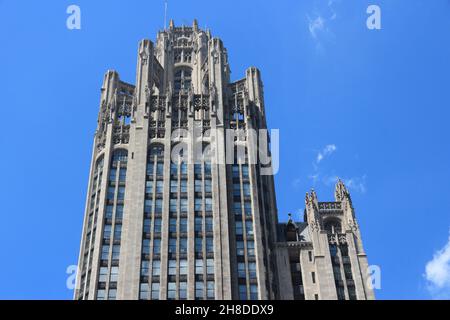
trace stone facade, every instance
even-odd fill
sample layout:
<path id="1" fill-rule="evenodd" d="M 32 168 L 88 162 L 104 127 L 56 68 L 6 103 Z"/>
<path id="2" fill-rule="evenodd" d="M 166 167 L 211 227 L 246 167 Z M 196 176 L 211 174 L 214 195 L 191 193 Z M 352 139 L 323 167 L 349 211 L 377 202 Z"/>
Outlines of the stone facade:
<path id="1" fill-rule="evenodd" d="M 209 30 L 199 30 L 196 20 L 191 27 L 176 27 L 171 20 L 169 28 L 158 32 L 156 43 L 143 39 L 138 46 L 136 80 L 134 85 L 122 81 L 116 71 L 107 71 L 103 80 L 97 129 L 95 134 L 79 259 L 76 299 L 288 299 L 299 298 L 298 274 L 290 273 L 295 262 L 301 270 L 303 296 L 307 298 L 334 299 L 339 298 L 333 277 L 333 266 L 330 254 L 330 242 L 340 243 L 343 236 L 348 246 L 356 297 L 361 299 L 374 297 L 362 281 L 367 264 L 348 194 L 342 185 L 337 202 L 328 205 L 341 207 L 329 217 L 341 219 L 342 231 L 328 233 L 328 218 L 324 219 L 327 204 L 318 203 L 314 193 L 307 197 L 306 224 L 278 224 L 273 175 L 261 173 L 271 168 L 270 164 L 263 164 L 258 157 L 262 148 L 254 133 L 266 129 L 263 87 L 259 70 L 253 67 L 246 70 L 245 78 L 231 82 L 227 51 L 220 39 L 212 36 Z M 348 292 L 349 279 L 343 287 L 346 298 L 353 298 Z M 313 271 L 316 275 L 316 282 L 306 277 Z"/>

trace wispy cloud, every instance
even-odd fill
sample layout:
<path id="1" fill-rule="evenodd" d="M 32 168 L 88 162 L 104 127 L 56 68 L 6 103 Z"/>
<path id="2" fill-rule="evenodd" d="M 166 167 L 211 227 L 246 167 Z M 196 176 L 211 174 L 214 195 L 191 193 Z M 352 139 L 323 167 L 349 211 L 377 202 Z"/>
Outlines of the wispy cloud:
<path id="1" fill-rule="evenodd" d="M 427 281 L 427 288 L 431 296 L 435 299 L 450 299 L 450 233 L 449 235 L 448 242 L 443 248 L 434 253 L 433 258 L 426 264 L 425 269 L 425 277 Z"/>
<path id="2" fill-rule="evenodd" d="M 334 185 L 337 181 L 339 179 L 344 182 L 344 183 L 350 191 L 355 191 L 361 193 L 366 193 L 367 190 L 366 185 L 366 175 L 364 175 L 360 177 L 352 177 L 348 178 L 344 177 L 340 177 L 336 175 L 330 175 L 328 176 L 324 176 L 322 180 L 324 184 L 328 186 L 330 185 Z"/>
<path id="3" fill-rule="evenodd" d="M 336 145 L 334 144 L 331 144 L 327 145 L 317 154 L 316 161 L 317 164 L 321 162 L 324 158 L 330 155 L 336 151 L 337 149 Z"/>
<path id="4" fill-rule="evenodd" d="M 325 40 L 331 40 L 334 36 L 330 28 L 330 23 L 338 18 L 338 14 L 334 5 L 341 1 L 339 0 L 329 0 L 320 7 L 316 6 L 314 9 L 312 14 L 307 14 L 306 16 L 308 24 L 308 29 L 311 37 L 314 41 L 318 50 L 321 51 L 324 49 L 322 43 Z"/>
<path id="5" fill-rule="evenodd" d="M 323 18 L 320 15 L 313 19 L 309 16 L 307 16 L 307 17 L 309 21 L 309 32 L 313 39 L 317 39 L 318 37 L 318 32 L 319 32 L 323 31 L 325 27 L 325 23 Z"/>

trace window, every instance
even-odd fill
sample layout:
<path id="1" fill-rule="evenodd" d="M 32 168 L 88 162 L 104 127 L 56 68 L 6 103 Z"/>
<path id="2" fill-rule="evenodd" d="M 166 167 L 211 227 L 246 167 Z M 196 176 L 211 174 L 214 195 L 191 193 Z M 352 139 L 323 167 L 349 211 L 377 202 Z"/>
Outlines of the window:
<path id="1" fill-rule="evenodd" d="M 151 200 L 146 199 L 144 202 L 144 212 L 149 213 L 151 213 L 153 205 L 153 201 Z"/>
<path id="2" fill-rule="evenodd" d="M 97 281 L 102 282 L 106 282 L 107 280 L 108 268 L 106 267 L 100 267 L 99 274 L 99 280 Z"/>
<path id="3" fill-rule="evenodd" d="M 182 275 L 187 275 L 187 271 L 188 267 L 187 260 L 185 259 L 183 259 L 179 261 L 179 274 Z"/>
<path id="4" fill-rule="evenodd" d="M 248 183 L 244 183 L 243 186 L 243 190 L 244 196 L 250 196 L 250 185 Z"/>
<path id="5" fill-rule="evenodd" d="M 201 281 L 196 281 L 195 286 L 195 298 L 198 299 L 202 299 L 203 297 L 204 287 L 204 283 Z"/>
<path id="6" fill-rule="evenodd" d="M 176 264 L 176 260 L 169 260 L 168 263 L 168 274 L 171 275 L 176 275 L 176 269 L 177 265 Z"/>
<path id="7" fill-rule="evenodd" d="M 172 300 L 175 299 L 176 295 L 177 286 L 175 282 L 169 282 L 167 285 L 167 298 L 168 300 Z"/>
<path id="8" fill-rule="evenodd" d="M 116 207 L 116 211 L 115 215 L 116 221 L 119 220 L 121 220 L 123 217 L 123 205 L 117 205 Z"/>
<path id="9" fill-rule="evenodd" d="M 119 172 L 119 180 L 120 182 L 124 182 L 126 180 L 126 176 L 127 170 L 126 168 L 121 168 Z"/>
<path id="10" fill-rule="evenodd" d="M 110 288 L 108 294 L 108 300 L 116 300 L 117 289 Z"/>
<path id="11" fill-rule="evenodd" d="M 146 283 L 141 283 L 140 286 L 140 299 L 144 300 L 148 300 L 149 296 L 149 285 Z"/>
<path id="12" fill-rule="evenodd" d="M 196 259 L 195 262 L 195 274 L 203 274 L 203 260 L 201 259 Z"/>
<path id="13" fill-rule="evenodd" d="M 247 241 L 247 252 L 248 256 L 255 256 L 255 250 L 254 241 Z"/>
<path id="14" fill-rule="evenodd" d="M 117 266 L 113 266 L 111 267 L 110 282 L 117 282 L 118 280 L 119 267 Z"/>
<path id="15" fill-rule="evenodd" d="M 176 253 L 177 245 L 177 239 L 175 238 L 170 238 L 169 241 L 169 247 L 168 249 L 169 253 Z"/>
<path id="16" fill-rule="evenodd" d="M 103 235 L 103 239 L 107 239 L 109 240 L 111 235 L 111 231 L 112 225 L 110 224 L 106 224 L 104 227 Z"/>
<path id="17" fill-rule="evenodd" d="M 239 299 L 242 300 L 247 300 L 247 289 L 246 285 L 239 285 Z"/>
<path id="18" fill-rule="evenodd" d="M 144 259 L 141 263 L 141 276 L 148 276 L 149 274 L 149 261 L 145 260 Z"/>
<path id="19" fill-rule="evenodd" d="M 143 254 L 150 254 L 150 240 L 148 239 L 144 239 L 143 242 L 142 246 L 142 250 Z"/>
<path id="20" fill-rule="evenodd" d="M 178 189 L 178 181 L 176 180 L 171 180 L 170 185 L 170 192 L 172 193 L 176 193 Z"/>
<path id="21" fill-rule="evenodd" d="M 196 198 L 194 199 L 195 211 L 198 211 L 196 212 L 202 211 L 202 199 L 200 198 Z"/>
<path id="22" fill-rule="evenodd" d="M 315 284 L 316 283 L 315 272 L 311 272 L 312 283 Z"/>
<path id="23" fill-rule="evenodd" d="M 245 223 L 246 231 L 246 235 L 248 236 L 252 236 L 253 234 L 253 225 L 252 221 L 246 221 Z"/>
<path id="24" fill-rule="evenodd" d="M 246 216 L 251 216 L 252 214 L 251 202 L 247 201 L 245 202 L 244 203 L 244 211 Z"/>
<path id="25" fill-rule="evenodd" d="M 205 161 L 204 166 L 205 175 L 211 175 L 211 164 L 210 162 L 206 162 Z"/>
<path id="26" fill-rule="evenodd" d="M 180 165 L 180 170 L 182 175 L 187 175 L 187 164 L 183 162 Z"/>
<path id="27" fill-rule="evenodd" d="M 195 217 L 194 226 L 194 230 L 197 232 L 202 232 L 202 217 Z"/>
<path id="28" fill-rule="evenodd" d="M 158 180 L 157 182 L 156 180 L 156 193 L 158 194 L 162 194 L 163 192 L 163 182 L 162 180 Z"/>
<path id="29" fill-rule="evenodd" d="M 187 238 L 180 238 L 179 243 L 179 249 L 180 253 L 187 253 Z"/>
<path id="30" fill-rule="evenodd" d="M 100 289 L 98 290 L 97 291 L 97 300 L 105 300 L 106 296 L 106 290 L 104 289 Z"/>
<path id="31" fill-rule="evenodd" d="M 125 195 L 125 187 L 122 186 L 118 188 L 118 195 L 117 199 L 119 200 L 123 200 Z"/>
<path id="32" fill-rule="evenodd" d="M 120 224 L 116 224 L 114 228 L 114 239 L 116 240 L 120 240 L 121 238 L 122 225 Z"/>
<path id="33" fill-rule="evenodd" d="M 185 193 L 187 192 L 187 180 L 181 180 L 180 183 L 180 192 Z"/>
<path id="34" fill-rule="evenodd" d="M 147 218 L 145 218 L 143 224 L 143 232 L 146 233 L 150 233 L 151 227 L 151 219 Z"/>
<path id="35" fill-rule="evenodd" d="M 249 176 L 249 170 L 248 165 L 243 165 L 241 166 L 242 174 L 243 178 L 248 178 Z"/>
<path id="36" fill-rule="evenodd" d="M 156 174 L 159 175 L 163 175 L 163 170 L 164 168 L 163 163 L 159 162 L 158 161 L 156 168 L 157 166 L 156 170 Z"/>
<path id="37" fill-rule="evenodd" d="M 205 198 L 205 211 L 209 212 L 212 211 L 212 198 Z"/>
<path id="38" fill-rule="evenodd" d="M 330 249 L 330 253 L 331 257 L 333 257 L 337 256 L 337 246 L 333 244 L 332 243 L 329 247 Z M 311 262 L 311 259 L 310 260 Z"/>
<path id="39" fill-rule="evenodd" d="M 202 169 L 201 164 L 194 164 L 194 174 L 197 175 L 201 175 L 202 173 Z"/>
<path id="40" fill-rule="evenodd" d="M 240 197 L 241 193 L 241 191 L 240 184 L 238 183 L 234 183 L 233 186 L 233 196 L 238 197 Z"/>
<path id="41" fill-rule="evenodd" d="M 202 191 L 202 184 L 203 186 L 202 180 L 200 180 L 196 179 L 194 183 L 194 191 L 197 192 L 201 193 Z"/>
<path id="42" fill-rule="evenodd" d="M 183 68 L 176 71 L 174 75 L 174 91 L 177 92 L 181 90 L 186 90 L 190 88 L 191 86 L 191 70 L 187 68 Z"/>
<path id="43" fill-rule="evenodd" d="M 195 240 L 195 252 L 198 253 L 202 252 L 203 251 L 202 247 L 203 243 L 203 239 L 198 237 L 196 237 Z"/>
<path id="44" fill-rule="evenodd" d="M 108 245 L 104 245 L 102 246 L 102 250 L 101 259 L 103 260 L 107 260 L 109 257 L 109 247 Z"/>
<path id="45" fill-rule="evenodd" d="M 238 241 L 236 242 L 237 246 L 237 255 L 240 256 L 244 256 L 244 242 L 242 241 Z"/>
<path id="46" fill-rule="evenodd" d="M 214 281 L 207 281 L 207 298 L 210 299 L 214 299 L 215 295 L 214 290 L 215 292 L 215 285 Z"/>
<path id="47" fill-rule="evenodd" d="M 113 245 L 112 250 L 112 260 L 118 260 L 120 255 L 120 245 Z"/>
<path id="48" fill-rule="evenodd" d="M 240 165 L 233 165 L 232 168 L 232 177 L 234 178 L 238 178 L 240 177 L 239 166 Z"/>
<path id="49" fill-rule="evenodd" d="M 158 300 L 159 298 L 160 284 L 158 283 L 152 283 L 151 288 L 151 299 L 154 300 Z"/>
<path id="50" fill-rule="evenodd" d="M 234 202 L 233 204 L 233 208 L 234 214 L 239 216 L 242 215 L 242 207 L 240 202 Z"/>
<path id="51" fill-rule="evenodd" d="M 153 181 L 146 181 L 146 187 L 145 192 L 148 194 L 152 194 L 153 192 Z"/>
<path id="52" fill-rule="evenodd" d="M 246 278 L 246 268 L 245 263 L 241 262 L 243 263 L 239 262 L 241 263 L 238 263 L 238 277 L 241 278 Z"/>
<path id="53" fill-rule="evenodd" d="M 206 262 L 206 270 L 207 274 L 214 274 L 214 259 L 207 259 Z"/>
<path id="54" fill-rule="evenodd" d="M 308 257 L 310 262 L 312 262 L 312 251 L 308 251 Z"/>
<path id="55" fill-rule="evenodd" d="M 236 235 L 243 235 L 243 225 L 242 221 L 236 221 L 235 227 L 236 233 Z"/>
<path id="56" fill-rule="evenodd" d="M 180 199 L 180 212 L 182 213 L 186 213 L 188 210 L 188 203 L 187 199 Z"/>
<path id="57" fill-rule="evenodd" d="M 248 266 L 249 278 L 252 279 L 256 279 L 257 277 L 256 267 L 256 263 L 254 262 L 249 262 Z"/>
<path id="58" fill-rule="evenodd" d="M 252 284 L 251 286 L 250 284 L 250 299 L 253 300 L 257 300 L 258 298 L 258 289 L 257 285 Z"/>
<path id="59" fill-rule="evenodd" d="M 154 172 L 154 162 L 151 162 L 147 163 L 147 170 L 146 174 L 150 176 L 152 176 Z"/>
<path id="60" fill-rule="evenodd" d="M 176 232 L 177 230 L 177 219 L 175 218 L 170 218 L 169 221 L 169 232 Z"/>
<path id="61" fill-rule="evenodd" d="M 181 218 L 180 221 L 180 232 L 187 232 L 187 218 Z"/>
<path id="62" fill-rule="evenodd" d="M 161 240 L 159 239 L 154 239 L 153 242 L 153 253 L 156 254 L 160 254 L 161 248 Z"/>
<path id="63" fill-rule="evenodd" d="M 179 282 L 179 299 L 183 299 L 183 300 L 187 298 L 187 282 L 186 282 L 182 281 L 184 282 Z"/>
<path id="64" fill-rule="evenodd" d="M 119 150 L 114 151 L 113 155 L 112 160 L 113 163 L 118 162 L 127 162 L 127 157 L 128 153 L 127 151 L 122 149 L 117 149 Z"/>
<path id="65" fill-rule="evenodd" d="M 205 178 L 204 183 L 205 192 L 209 193 L 212 192 L 212 183 L 210 179 L 206 179 Z"/>
<path id="66" fill-rule="evenodd" d="M 178 165 L 177 163 L 173 163 L 172 161 L 170 168 L 171 175 L 177 175 L 178 171 Z"/>
<path id="67" fill-rule="evenodd" d="M 159 276 L 160 274 L 160 260 L 153 260 L 152 265 L 152 276 Z"/>
<path id="68" fill-rule="evenodd" d="M 111 168 L 109 179 L 109 180 L 114 182 L 116 179 L 116 172 L 117 172 L 116 168 Z"/>
<path id="69" fill-rule="evenodd" d="M 107 205 L 106 208 L 106 218 L 108 219 L 112 219 L 113 211 L 113 206 L 111 205 Z"/>
<path id="70" fill-rule="evenodd" d="M 209 253 L 213 253 L 214 251 L 214 247 L 213 238 L 211 237 L 207 237 L 206 240 L 206 252 Z"/>
<path id="71" fill-rule="evenodd" d="M 162 199 L 156 199 L 155 204 L 155 213 L 162 213 Z"/>
<path id="72" fill-rule="evenodd" d="M 108 200 L 114 200 L 115 191 L 115 187 L 113 186 L 114 187 L 109 186 L 108 188 L 107 197 Z"/>
<path id="73" fill-rule="evenodd" d="M 211 217 L 206 217 L 205 220 L 205 231 L 208 232 L 212 232 L 213 230 L 213 218 Z"/>
<path id="74" fill-rule="evenodd" d="M 156 233 L 160 233 L 161 231 L 161 226 L 162 222 L 160 218 L 156 218 L 154 222 L 154 232 Z"/>

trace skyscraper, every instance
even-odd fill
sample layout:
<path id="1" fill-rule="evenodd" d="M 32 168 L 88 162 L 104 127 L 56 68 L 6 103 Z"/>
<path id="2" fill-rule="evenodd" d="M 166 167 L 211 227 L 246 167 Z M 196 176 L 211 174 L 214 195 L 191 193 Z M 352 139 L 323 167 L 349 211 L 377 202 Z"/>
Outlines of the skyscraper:
<path id="1" fill-rule="evenodd" d="M 269 137 L 266 127 L 263 87 L 259 70 L 253 67 L 247 69 L 243 79 L 231 82 L 227 52 L 221 40 L 212 36 L 209 31 L 199 29 L 196 21 L 190 26 L 175 27 L 172 20 L 168 28 L 159 32 L 155 44 L 149 40 L 140 41 L 138 50 L 136 80 L 135 85 L 123 82 L 116 71 L 106 71 L 102 85 L 97 129 L 95 134 L 80 252 L 75 299 L 303 299 L 372 298 L 371 294 L 361 281 L 367 265 L 348 192 L 342 184 L 338 184 L 335 203 L 318 203 L 314 192 L 307 197 L 305 223 L 297 224 L 292 221 L 279 225 L 272 172 L 276 171 L 276 156 L 269 153 Z M 354 277 L 343 283 L 342 274 Z M 349 246 L 342 246 L 344 237 Z M 304 277 L 312 277 L 311 283 Z"/>

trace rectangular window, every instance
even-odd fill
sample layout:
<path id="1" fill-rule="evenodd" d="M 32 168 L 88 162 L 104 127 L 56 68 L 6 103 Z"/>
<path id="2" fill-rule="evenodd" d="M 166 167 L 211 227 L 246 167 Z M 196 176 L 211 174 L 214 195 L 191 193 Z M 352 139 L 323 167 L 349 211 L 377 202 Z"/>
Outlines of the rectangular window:
<path id="1" fill-rule="evenodd" d="M 152 276 L 159 276 L 160 274 L 160 260 L 153 260 L 152 265 Z"/>
<path id="2" fill-rule="evenodd" d="M 146 181 L 146 187 L 145 192 L 148 194 L 152 194 L 153 192 L 153 181 Z"/>
<path id="3" fill-rule="evenodd" d="M 249 278 L 252 279 L 256 279 L 257 277 L 256 267 L 256 263 L 254 262 L 249 262 L 248 266 Z"/>
<path id="4" fill-rule="evenodd" d="M 312 283 L 315 284 L 316 283 L 315 272 L 311 272 Z"/>
<path id="5" fill-rule="evenodd" d="M 239 285 L 239 299 L 242 300 L 247 300 L 247 289 L 246 285 Z"/>
<path id="6" fill-rule="evenodd" d="M 196 179 L 194 183 L 194 191 L 197 192 L 201 193 L 202 191 L 202 184 L 203 186 L 202 180 L 200 180 Z"/>
<path id="7" fill-rule="evenodd" d="M 108 268 L 106 267 L 100 267 L 99 273 L 99 277 L 98 281 L 101 282 L 106 282 L 107 280 Z"/>
<path id="8" fill-rule="evenodd" d="M 196 281 L 195 286 L 195 298 L 198 299 L 203 299 L 204 293 L 204 283 L 201 281 Z"/>
<path id="9" fill-rule="evenodd" d="M 109 181 L 113 181 L 112 182 L 116 181 L 116 172 L 117 172 L 116 168 L 111 168 L 109 179 Z"/>
<path id="10" fill-rule="evenodd" d="M 116 206 L 116 210 L 115 217 L 116 221 L 119 220 L 121 220 L 123 217 L 123 205 L 118 205 Z"/>
<path id="11" fill-rule="evenodd" d="M 175 218 L 170 218 L 169 221 L 169 232 L 176 232 L 177 230 L 177 219 Z"/>
<path id="12" fill-rule="evenodd" d="M 167 285 L 167 299 L 170 300 L 174 300 L 176 298 L 176 294 L 177 286 L 175 282 L 169 282 Z"/>
<path id="13" fill-rule="evenodd" d="M 239 183 L 234 183 L 233 186 L 233 196 L 238 197 L 242 196 L 241 195 L 241 188 Z"/>
<path id="14" fill-rule="evenodd" d="M 162 213 L 162 199 L 156 199 L 155 204 L 155 213 Z"/>
<path id="15" fill-rule="evenodd" d="M 100 289 L 98 290 L 97 291 L 97 300 L 105 300 L 106 296 L 106 290 L 104 289 Z"/>
<path id="16" fill-rule="evenodd" d="M 115 224 L 114 231 L 114 239 L 116 240 L 120 240 L 121 238 L 122 225 L 120 224 Z"/>
<path id="17" fill-rule="evenodd" d="M 170 183 L 170 192 L 172 193 L 176 193 L 178 190 L 178 181 L 176 180 L 171 180 Z"/>
<path id="18" fill-rule="evenodd" d="M 170 238 L 169 241 L 169 247 L 168 249 L 169 253 L 174 253 L 174 254 L 176 253 L 177 245 L 177 239 L 175 238 Z"/>
<path id="19" fill-rule="evenodd" d="M 187 282 L 183 281 L 184 282 L 179 282 L 179 298 L 180 300 L 184 300 L 187 299 Z"/>
<path id="20" fill-rule="evenodd" d="M 151 213 L 153 205 L 153 201 L 148 199 L 147 198 L 144 202 L 144 212 L 149 213 Z"/>
<path id="21" fill-rule="evenodd" d="M 212 208 L 212 198 L 205 198 L 205 211 L 209 212 L 213 211 Z"/>
<path id="22" fill-rule="evenodd" d="M 246 216 L 251 216 L 252 214 L 251 202 L 249 201 L 245 201 L 244 204 L 244 211 Z"/>
<path id="23" fill-rule="evenodd" d="M 178 165 L 177 163 L 173 163 L 172 161 L 170 169 L 171 175 L 177 175 L 178 171 Z"/>
<path id="24" fill-rule="evenodd" d="M 203 260 L 201 259 L 196 259 L 195 262 L 195 274 L 203 274 Z"/>
<path id="25" fill-rule="evenodd" d="M 251 285 L 250 286 L 250 299 L 253 300 L 258 300 L 258 289 L 257 285 L 253 284 Z"/>
<path id="26" fill-rule="evenodd" d="M 249 170 L 248 165 L 243 165 L 241 166 L 242 172 L 243 179 L 244 178 L 248 178 L 249 176 Z"/>
<path id="27" fill-rule="evenodd" d="M 145 218 L 143 224 L 143 232 L 146 233 L 150 233 L 151 231 L 151 219 L 147 218 Z"/>
<path id="28" fill-rule="evenodd" d="M 177 265 L 176 264 L 176 260 L 169 260 L 168 263 L 168 274 L 171 275 L 176 275 L 176 269 Z"/>
<path id="29" fill-rule="evenodd" d="M 233 210 L 235 215 L 241 216 L 242 214 L 242 209 L 241 202 L 234 202 L 233 205 Z"/>
<path id="30" fill-rule="evenodd" d="M 243 225 L 242 221 L 236 221 L 235 225 L 236 235 L 243 235 Z"/>
<path id="31" fill-rule="evenodd" d="M 153 242 L 153 253 L 156 254 L 160 254 L 161 250 L 161 240 L 159 239 L 154 239 Z"/>
<path id="32" fill-rule="evenodd" d="M 247 255 L 250 256 L 255 256 L 255 246 L 254 241 L 247 241 Z"/>
<path id="33" fill-rule="evenodd" d="M 180 238 L 179 243 L 179 247 L 180 253 L 187 253 L 187 238 Z"/>
<path id="34" fill-rule="evenodd" d="M 154 221 L 154 232 L 156 233 L 160 233 L 161 231 L 161 226 L 162 222 L 160 218 L 156 218 Z"/>
<path id="35" fill-rule="evenodd" d="M 203 242 L 203 238 L 196 237 L 195 240 L 195 252 L 197 253 L 201 253 L 203 250 L 203 246 L 202 248 Z"/>
<path id="36" fill-rule="evenodd" d="M 160 283 L 152 283 L 151 288 L 151 299 L 154 300 L 159 300 Z"/>
<path id="37" fill-rule="evenodd" d="M 144 259 L 141 263 L 141 276 L 148 276 L 149 274 L 149 261 L 145 260 Z"/>
<path id="38" fill-rule="evenodd" d="M 150 240 L 148 239 L 144 239 L 142 245 L 142 253 L 145 254 L 150 254 Z"/>
<path id="39" fill-rule="evenodd" d="M 244 196 L 250 196 L 250 184 L 246 183 L 244 183 L 243 186 L 243 192 Z"/>
<path id="40" fill-rule="evenodd" d="M 202 232 L 202 217 L 195 217 L 194 226 L 194 230 L 197 232 Z"/>
<path id="41" fill-rule="evenodd" d="M 187 213 L 188 209 L 188 200 L 186 199 L 180 199 L 180 212 L 183 213 Z"/>
<path id="42" fill-rule="evenodd" d="M 119 267 L 117 266 L 112 266 L 111 269 L 110 278 L 110 282 L 116 282 L 118 281 Z"/>
<path id="43" fill-rule="evenodd" d="M 207 298 L 210 299 L 214 299 L 215 295 L 214 290 L 215 292 L 215 286 L 214 281 L 207 281 Z"/>
<path id="44" fill-rule="evenodd" d="M 109 245 L 104 245 L 102 246 L 102 250 L 101 259 L 103 260 L 107 260 L 109 257 Z"/>
<path id="45" fill-rule="evenodd" d="M 214 251 L 214 245 L 213 238 L 211 237 L 207 237 L 206 240 L 206 252 L 209 253 L 213 253 Z"/>
<path id="46" fill-rule="evenodd" d="M 202 198 L 195 198 L 194 201 L 194 207 L 195 211 L 200 212 L 202 211 Z"/>
<path id="47" fill-rule="evenodd" d="M 240 177 L 239 166 L 240 165 L 233 165 L 232 168 L 232 177 L 234 178 L 238 178 Z"/>
<path id="48" fill-rule="evenodd" d="M 214 259 L 207 259 L 206 262 L 206 270 L 207 274 L 214 274 Z"/>
<path id="49" fill-rule="evenodd" d="M 112 219 L 113 211 L 113 206 L 111 205 L 107 205 L 106 208 L 106 218 L 108 219 Z"/>
<path id="50" fill-rule="evenodd" d="M 204 182 L 204 188 L 206 193 L 211 193 L 212 191 L 212 183 L 210 179 L 205 179 Z"/>
<path id="51" fill-rule="evenodd" d="M 147 170 L 146 174 L 150 176 L 153 175 L 154 169 L 154 164 L 153 162 L 149 162 L 148 164 L 147 162 Z"/>
<path id="52" fill-rule="evenodd" d="M 143 300 L 148 300 L 149 296 L 149 285 L 146 283 L 141 283 L 140 286 L 140 299 Z"/>
<path id="53" fill-rule="evenodd" d="M 157 182 L 156 180 L 156 193 L 158 194 L 162 194 L 163 192 L 163 182 L 162 180 L 158 180 Z"/>
<path id="54" fill-rule="evenodd" d="M 240 262 L 239 264 L 238 262 L 238 277 L 241 278 L 246 278 L 246 267 L 244 262 Z"/>
<path id="55" fill-rule="evenodd" d="M 117 290 L 117 289 L 110 288 L 108 294 L 108 300 L 116 300 Z"/>
<path id="56" fill-rule="evenodd" d="M 312 262 L 312 251 L 308 251 L 308 253 L 309 261 Z"/>
<path id="57" fill-rule="evenodd" d="M 107 198 L 109 200 L 114 200 L 115 191 L 115 187 L 110 187 L 112 186 L 108 187 Z"/>
<path id="58" fill-rule="evenodd" d="M 236 242 L 237 248 L 237 255 L 240 256 L 244 256 L 244 242 L 242 241 L 238 241 Z"/>
<path id="59" fill-rule="evenodd" d="M 188 221 L 187 223 L 187 218 L 181 218 L 180 221 L 180 232 L 187 232 L 187 227 Z"/>
<path id="60" fill-rule="evenodd" d="M 125 182 L 126 178 L 127 169 L 125 168 L 121 168 L 119 172 L 119 181 L 121 182 Z"/>
<path id="61" fill-rule="evenodd" d="M 186 193 L 187 191 L 187 180 L 180 180 L 180 192 L 182 193 Z"/>
<path id="62" fill-rule="evenodd" d="M 194 164 L 194 174 L 197 175 L 201 175 L 202 173 L 202 168 L 201 164 Z"/>
<path id="63" fill-rule="evenodd" d="M 106 224 L 104 227 L 103 235 L 103 239 L 107 239 L 109 240 L 111 236 L 111 232 L 112 226 L 111 224 Z"/>
<path id="64" fill-rule="evenodd" d="M 180 170 L 182 175 L 187 175 L 187 164 L 183 162 L 183 163 L 180 164 Z"/>
<path id="65" fill-rule="evenodd" d="M 183 259 L 179 261 L 179 274 L 182 275 L 187 275 L 188 267 L 187 260 L 185 259 Z"/>
<path id="66" fill-rule="evenodd" d="M 253 234 L 253 225 L 252 221 L 246 221 L 245 223 L 246 231 L 246 235 L 248 236 L 252 236 Z"/>
<path id="67" fill-rule="evenodd" d="M 118 260 L 120 256 L 120 245 L 113 245 L 112 250 L 112 260 Z"/>
<path id="68" fill-rule="evenodd" d="M 163 175 L 163 170 L 164 168 L 163 163 L 159 162 L 157 164 L 157 169 L 156 174 L 159 175 Z"/>
<path id="69" fill-rule="evenodd" d="M 117 199 L 120 200 L 124 200 L 125 194 L 125 187 L 121 186 L 118 189 L 118 195 Z"/>
<path id="70" fill-rule="evenodd" d="M 211 163 L 209 162 L 205 162 L 204 165 L 204 169 L 205 175 L 211 175 Z"/>
<path id="71" fill-rule="evenodd" d="M 205 231 L 208 232 L 213 232 L 213 218 L 211 217 L 206 217 L 205 220 Z"/>

